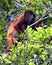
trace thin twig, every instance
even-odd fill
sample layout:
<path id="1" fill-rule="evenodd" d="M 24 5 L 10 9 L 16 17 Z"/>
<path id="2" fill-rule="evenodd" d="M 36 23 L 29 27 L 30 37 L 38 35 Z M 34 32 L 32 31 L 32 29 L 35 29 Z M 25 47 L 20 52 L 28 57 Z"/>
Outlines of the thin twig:
<path id="1" fill-rule="evenodd" d="M 38 23 L 39 22 L 48 18 L 52 18 L 52 16 L 47 16 L 49 17 L 45 16 L 52 12 L 52 7 L 51 5 L 49 9 L 47 9 L 47 13 L 45 14 L 38 20 L 34 23 L 26 27 L 30 27 Z"/>
<path id="2" fill-rule="evenodd" d="M 27 27 L 30 27 L 36 24 L 42 20 L 42 18 L 43 18 L 49 13 L 47 13 L 44 15 L 38 20 L 32 24 Z"/>
<path id="3" fill-rule="evenodd" d="M 37 21 L 29 26 L 28 27 L 28 28 L 34 25 L 43 20 L 50 18 L 52 18 L 52 16 L 49 17 L 48 15 L 47 17 L 41 18 Z"/>
<path id="4" fill-rule="evenodd" d="M 26 7 L 27 7 L 25 2 L 23 1 L 25 0 L 22 0 L 22 1 L 25 6 Z"/>
<path id="5" fill-rule="evenodd" d="M 45 10 L 46 8 L 46 12 L 48 10 L 47 6 L 41 1 L 41 5 Z"/>
<path id="6" fill-rule="evenodd" d="M 46 9 L 47 12 L 51 12 L 52 10 L 52 5 L 49 5 L 51 6 L 47 8 L 47 6 L 41 1 L 42 6 L 45 10 Z"/>
<path id="7" fill-rule="evenodd" d="M 23 8 L 27 7 L 26 6 L 19 3 L 15 0 L 14 1 L 16 5 L 16 8 L 18 6 Z"/>

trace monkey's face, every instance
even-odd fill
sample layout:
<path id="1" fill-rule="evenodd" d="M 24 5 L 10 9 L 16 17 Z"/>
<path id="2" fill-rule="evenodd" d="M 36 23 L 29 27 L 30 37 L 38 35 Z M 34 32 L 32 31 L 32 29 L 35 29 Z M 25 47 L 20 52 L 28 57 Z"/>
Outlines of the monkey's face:
<path id="1" fill-rule="evenodd" d="M 34 23 L 35 17 L 33 14 L 30 14 L 28 19 L 30 20 L 28 22 L 30 23 L 27 25 L 32 25 L 30 24 Z"/>
<path id="2" fill-rule="evenodd" d="M 30 11 L 26 11 L 25 14 L 25 24 L 28 25 L 32 25 L 30 24 L 34 23 L 34 21 L 36 17 L 36 16 L 33 12 L 29 10 Z"/>

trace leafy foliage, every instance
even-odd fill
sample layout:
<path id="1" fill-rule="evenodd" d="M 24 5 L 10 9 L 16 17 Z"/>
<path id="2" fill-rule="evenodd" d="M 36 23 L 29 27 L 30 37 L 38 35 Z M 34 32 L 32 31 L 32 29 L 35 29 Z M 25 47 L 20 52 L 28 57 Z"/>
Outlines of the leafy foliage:
<path id="1" fill-rule="evenodd" d="M 18 40 L 20 40 L 17 44 L 16 48 L 14 45 L 13 45 L 9 54 L 2 54 L 0 57 L 0 61 L 1 59 L 4 60 L 0 62 L 0 64 L 4 63 L 4 65 L 8 65 L 8 64 L 13 65 L 17 64 L 15 65 L 44 65 L 51 64 L 52 62 L 52 51 L 51 53 L 52 49 L 52 27 L 49 27 L 45 29 L 43 27 L 39 27 L 38 29 L 37 27 L 37 31 L 32 30 L 32 28 L 27 28 L 25 31 L 25 33 L 18 35 L 17 34 L 18 38 L 19 39 L 15 38 Z"/>
<path id="2" fill-rule="evenodd" d="M 0 52 L 3 51 L 3 50 L 6 45 L 5 42 L 6 44 L 6 36 L 5 29 L 6 23 L 3 17 L 1 20 L 0 18 Z"/>
<path id="3" fill-rule="evenodd" d="M 6 19 L 8 19 L 7 16 L 9 15 L 13 15 L 18 16 L 24 12 L 25 10 L 29 10 L 29 9 L 33 11 L 35 14 L 36 12 L 36 17 L 37 15 L 36 20 L 37 20 L 41 17 L 47 12 L 48 12 L 48 10 L 52 9 L 52 0 L 1 0 L 0 3 L 0 65 L 52 65 L 52 27 L 49 26 L 52 25 L 52 19 L 49 19 L 49 18 L 44 22 L 46 22 L 44 26 L 42 27 L 35 28 L 38 30 L 36 31 L 32 30 L 32 28 L 27 28 L 24 32 L 23 34 L 19 35 L 17 33 L 16 38 L 17 36 L 16 40 L 18 41 L 20 42 L 18 42 L 16 47 L 13 45 L 10 52 L 6 54 L 4 53 L 6 52 L 2 52 L 6 49 L 4 49 L 6 46 L 7 42 L 6 33 L 6 29 L 8 28 L 8 24 L 6 23 Z M 52 12 L 48 14 L 50 15 L 48 16 L 52 16 Z M 50 7 L 51 5 L 51 9 Z M 8 21 L 9 23 L 9 20 Z"/>

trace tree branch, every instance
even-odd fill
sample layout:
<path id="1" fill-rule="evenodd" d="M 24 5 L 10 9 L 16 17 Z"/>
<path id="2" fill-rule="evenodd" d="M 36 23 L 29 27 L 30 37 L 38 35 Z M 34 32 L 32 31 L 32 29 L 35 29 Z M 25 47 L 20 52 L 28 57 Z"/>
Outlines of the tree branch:
<path id="1" fill-rule="evenodd" d="M 18 6 L 24 8 L 27 6 L 21 4 L 15 0 L 14 1 L 16 5 L 16 8 Z"/>
<path id="2" fill-rule="evenodd" d="M 51 6 L 47 8 L 47 7 L 41 0 L 41 6 L 46 9 L 47 12 L 51 12 L 52 10 L 52 5 L 49 5 Z"/>
<path id="3" fill-rule="evenodd" d="M 46 8 L 45 3 L 44 5 L 42 1 L 43 6 L 44 6 L 47 12 L 46 14 L 45 14 L 38 20 L 34 23 L 26 27 L 30 27 L 38 23 L 43 20 L 50 18 L 52 18 L 52 16 L 48 16 L 50 15 L 48 14 L 52 12 L 52 5 L 48 8 Z"/>
<path id="4" fill-rule="evenodd" d="M 26 26 L 29 28 L 34 25 L 38 23 L 43 20 L 50 18 L 52 18 L 52 16 L 43 17 L 45 16 L 45 15 L 42 17 L 34 23 L 29 26 Z"/>

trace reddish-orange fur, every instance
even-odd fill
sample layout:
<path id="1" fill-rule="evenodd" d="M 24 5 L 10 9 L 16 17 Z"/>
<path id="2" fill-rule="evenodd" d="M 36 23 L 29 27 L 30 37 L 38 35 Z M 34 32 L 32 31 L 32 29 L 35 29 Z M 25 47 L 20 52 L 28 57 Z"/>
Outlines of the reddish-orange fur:
<path id="1" fill-rule="evenodd" d="M 9 27 L 9 28 L 7 32 L 7 42 L 8 46 L 6 50 L 9 50 L 11 46 L 11 45 L 16 43 L 15 37 L 17 32 L 20 34 L 23 33 L 27 26 L 28 25 L 32 24 L 33 22 L 34 24 L 34 20 L 36 16 L 32 11 L 28 10 L 29 11 L 25 11 L 25 13 L 21 15 L 15 20 L 14 19 L 14 23 L 13 21 L 10 26 Z M 32 28 L 33 28 L 33 27 L 32 26 Z"/>
<path id="2" fill-rule="evenodd" d="M 15 44 L 15 39 L 14 38 L 16 34 L 17 31 L 19 34 L 23 33 L 23 32 L 20 28 L 20 26 L 18 26 L 20 22 L 21 23 L 24 22 L 20 20 L 24 20 L 24 14 L 23 14 L 21 15 L 13 22 L 12 23 L 9 27 L 8 31 L 7 32 L 7 39 L 8 43 L 7 41 L 8 45 L 7 49 L 8 51 L 12 44 Z M 17 26 L 17 30 L 16 31 L 15 26 Z M 21 28 L 23 28 L 23 25 L 21 25 Z M 25 29 L 25 26 L 24 27 Z"/>

